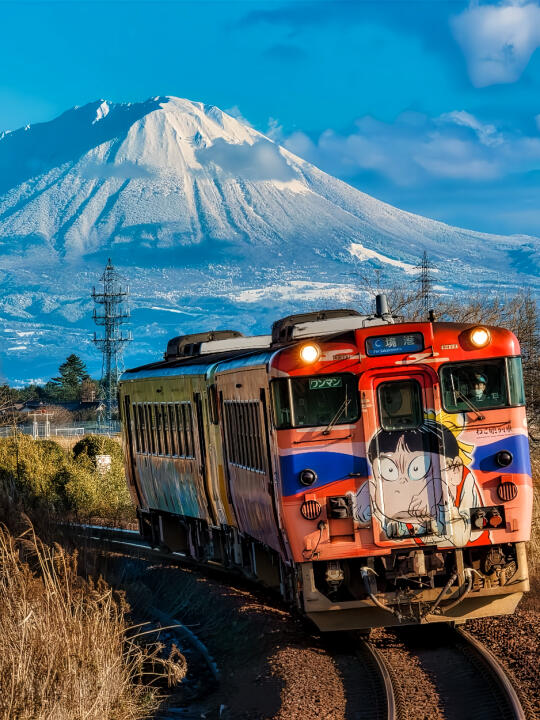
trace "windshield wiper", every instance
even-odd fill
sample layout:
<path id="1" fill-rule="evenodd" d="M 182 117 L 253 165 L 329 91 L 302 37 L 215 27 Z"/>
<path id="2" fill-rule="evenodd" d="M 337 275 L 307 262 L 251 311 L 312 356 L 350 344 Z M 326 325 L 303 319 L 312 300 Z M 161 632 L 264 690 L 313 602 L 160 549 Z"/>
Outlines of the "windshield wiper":
<path id="1" fill-rule="evenodd" d="M 476 419 L 480 421 L 485 419 L 485 416 L 482 415 L 477 407 L 459 390 L 454 390 L 456 396 L 461 398 L 469 407 L 472 411 L 476 413 Z"/>
<path id="2" fill-rule="evenodd" d="M 328 435 L 333 427 L 347 409 L 351 401 L 346 397 L 341 406 L 340 406 L 328 425 L 322 432 L 323 435 Z"/>

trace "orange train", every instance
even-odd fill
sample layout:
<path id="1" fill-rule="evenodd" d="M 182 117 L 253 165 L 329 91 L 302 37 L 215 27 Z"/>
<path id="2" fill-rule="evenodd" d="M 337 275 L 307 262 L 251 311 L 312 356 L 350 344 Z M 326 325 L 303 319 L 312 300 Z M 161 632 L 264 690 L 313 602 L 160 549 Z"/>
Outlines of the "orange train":
<path id="1" fill-rule="evenodd" d="M 529 585 L 525 548 L 530 533 L 533 496 L 519 342 L 507 329 L 437 322 L 398 323 L 388 312 L 384 296 L 378 296 L 376 312 L 369 317 L 347 309 L 290 316 L 274 323 L 271 336 L 245 337 L 234 331 L 219 331 L 172 338 L 162 361 L 129 370 L 121 377 L 119 397 L 124 429 L 128 484 L 138 511 L 141 533 L 152 543 L 206 562 L 211 561 L 239 570 L 279 590 L 287 600 L 299 606 L 323 631 L 433 622 L 462 622 L 466 619 L 512 612 Z"/>

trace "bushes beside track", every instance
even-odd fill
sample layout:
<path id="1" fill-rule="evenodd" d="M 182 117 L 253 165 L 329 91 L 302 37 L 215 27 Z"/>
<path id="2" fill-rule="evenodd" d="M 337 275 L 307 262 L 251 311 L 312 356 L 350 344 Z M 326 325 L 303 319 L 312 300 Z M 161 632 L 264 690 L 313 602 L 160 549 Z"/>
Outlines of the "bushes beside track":
<path id="1" fill-rule="evenodd" d="M 76 443 L 73 449 L 65 449 L 53 440 L 36 440 L 26 435 L 19 435 L 0 439 L 0 485 L 4 502 L 10 506 L 17 506 L 32 515 L 37 511 L 43 510 L 64 515 L 69 514 L 82 518 L 96 517 L 114 521 L 134 519 L 134 511 L 126 485 L 122 449 L 118 442 L 110 438 L 99 436 L 88 436 Z M 96 455 L 109 455 L 111 459 L 110 467 L 101 470 L 97 465 Z"/>

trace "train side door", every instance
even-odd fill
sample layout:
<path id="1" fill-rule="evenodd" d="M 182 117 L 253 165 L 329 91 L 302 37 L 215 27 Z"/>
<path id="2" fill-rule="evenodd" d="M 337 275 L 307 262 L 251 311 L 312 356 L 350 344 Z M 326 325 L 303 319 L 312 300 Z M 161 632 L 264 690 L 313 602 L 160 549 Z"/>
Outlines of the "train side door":
<path id="1" fill-rule="evenodd" d="M 127 464 L 127 471 L 128 487 L 133 498 L 138 506 L 142 506 L 141 498 L 136 477 L 136 466 L 134 448 L 134 442 L 135 424 L 132 419 L 130 400 L 130 395 L 125 395 L 124 400 L 123 412 L 124 420 L 124 434 L 126 446 Z"/>
<path id="2" fill-rule="evenodd" d="M 430 372 L 418 368 L 410 371 L 373 371 L 364 374 L 360 380 L 367 457 L 370 468 L 369 491 L 374 539 L 376 544 L 384 546 L 409 538 L 420 544 L 429 539 L 434 543 L 444 532 L 444 509 L 448 502 L 448 489 L 441 479 L 443 465 L 442 435 L 434 418 L 433 378 Z"/>
<path id="3" fill-rule="evenodd" d="M 203 413 L 202 402 L 200 393 L 194 393 L 194 400 L 196 420 L 196 426 L 198 438 L 199 462 L 198 470 L 201 482 L 204 489 L 204 496 L 206 501 L 207 511 L 211 519 L 213 524 L 217 526 L 219 524 L 214 505 L 212 501 L 208 482 L 207 467 L 206 441 L 205 437 Z"/>

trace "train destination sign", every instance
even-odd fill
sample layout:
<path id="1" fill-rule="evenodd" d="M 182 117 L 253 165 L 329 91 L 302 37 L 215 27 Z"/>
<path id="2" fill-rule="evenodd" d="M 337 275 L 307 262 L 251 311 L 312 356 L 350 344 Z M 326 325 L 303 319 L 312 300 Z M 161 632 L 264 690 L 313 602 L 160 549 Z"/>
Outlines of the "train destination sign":
<path id="1" fill-rule="evenodd" d="M 331 388 L 337 388 L 342 387 L 342 378 L 338 377 L 322 377 L 318 378 L 311 378 L 309 382 L 309 389 L 311 390 Z"/>
<path id="2" fill-rule="evenodd" d="M 366 352 L 368 356 L 379 356 L 408 353 L 414 353 L 424 350 L 423 334 L 419 332 L 406 334 L 389 335 L 366 338 Z"/>

